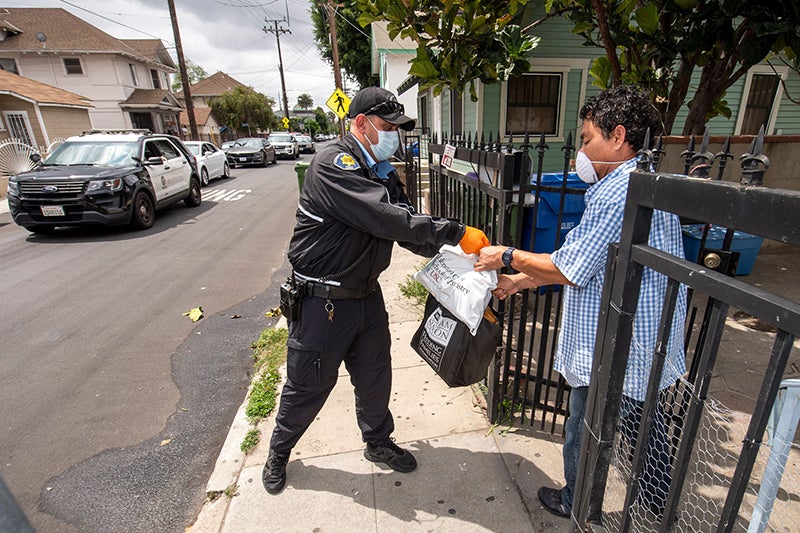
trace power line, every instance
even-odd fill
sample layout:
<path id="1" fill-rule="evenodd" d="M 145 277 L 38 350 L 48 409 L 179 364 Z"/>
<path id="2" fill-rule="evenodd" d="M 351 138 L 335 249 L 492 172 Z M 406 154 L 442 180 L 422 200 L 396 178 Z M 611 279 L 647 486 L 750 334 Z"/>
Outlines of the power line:
<path id="1" fill-rule="evenodd" d="M 99 14 L 95 12 L 72 3 L 66 0 L 62 0 L 60 1 L 75 8 L 86 12 L 103 19 L 122 26 L 135 31 L 144 35 L 152 37 L 156 39 L 162 40 L 162 38 L 148 33 L 133 27 L 117 21 Z M 166 41 L 174 46 L 174 42 Z"/>

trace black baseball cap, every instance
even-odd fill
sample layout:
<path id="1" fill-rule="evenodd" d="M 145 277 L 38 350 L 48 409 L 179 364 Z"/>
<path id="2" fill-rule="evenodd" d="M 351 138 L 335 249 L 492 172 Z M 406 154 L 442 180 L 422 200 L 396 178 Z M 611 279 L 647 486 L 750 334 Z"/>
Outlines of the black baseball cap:
<path id="1" fill-rule="evenodd" d="M 395 95 L 389 91 L 380 87 L 372 86 L 363 89 L 357 93 L 350 104 L 348 111 L 348 118 L 355 118 L 358 114 L 371 115 L 375 115 L 387 122 L 398 126 L 407 131 L 413 130 L 415 125 L 415 120 L 404 115 L 404 108 L 403 104 L 399 103 Z"/>

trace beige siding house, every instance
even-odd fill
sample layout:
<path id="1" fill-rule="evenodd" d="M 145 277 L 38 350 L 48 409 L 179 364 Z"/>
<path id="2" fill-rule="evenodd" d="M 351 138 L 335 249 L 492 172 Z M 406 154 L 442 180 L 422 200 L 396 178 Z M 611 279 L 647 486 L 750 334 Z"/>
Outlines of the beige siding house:
<path id="1" fill-rule="evenodd" d="M 45 152 L 52 141 L 77 134 L 92 127 L 89 115 L 92 104 L 87 98 L 37 81 L 28 79 L 0 69 L 0 142 L 12 139 L 18 139 Z"/>
<path id="2" fill-rule="evenodd" d="M 170 126 L 175 127 L 182 107 L 170 92 L 170 74 L 177 72 L 175 65 L 161 41 L 156 39 L 129 40 L 117 39 L 63 9 L 57 8 L 0 8 L 0 68 L 40 82 L 82 95 L 90 99 L 95 106 L 89 112 L 93 129 L 108 129 L 147 128 L 157 132 L 167 132 Z"/>

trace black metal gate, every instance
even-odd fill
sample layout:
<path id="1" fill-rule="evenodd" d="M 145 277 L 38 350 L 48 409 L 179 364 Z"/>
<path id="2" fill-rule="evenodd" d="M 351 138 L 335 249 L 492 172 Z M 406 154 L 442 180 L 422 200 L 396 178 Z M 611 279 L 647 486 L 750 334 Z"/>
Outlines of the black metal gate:
<path id="1" fill-rule="evenodd" d="M 542 137 L 537 145 L 531 145 L 527 136 L 517 149 L 510 138 L 508 144 L 470 136 L 440 143 L 434 137 L 427 147 L 428 159 L 416 157 L 410 147 L 419 137 L 406 137 L 406 176 L 409 195 L 417 208 L 438 216 L 457 218 L 465 223 L 482 229 L 493 243 L 538 251 L 542 243 L 551 251 L 560 245 L 565 233 L 563 217 L 565 203 L 571 198 L 582 199 L 585 190 L 568 185 L 568 171 L 574 149 L 570 135 L 563 149 L 563 171 L 548 181 L 542 179 L 544 154 L 549 148 Z M 566 414 L 569 388 L 561 377 L 553 371 L 552 362 L 559 325 L 561 302 L 560 288 L 551 286 L 532 292 L 528 291 L 499 304 L 504 328 L 504 343 L 488 373 L 486 393 L 489 417 L 492 422 L 538 424 L 541 429 L 552 433 L 563 429 L 556 419 Z M 462 168 L 455 168 L 443 163 L 448 145 L 455 149 L 450 155 Z M 545 198 L 551 217 L 545 229 L 540 221 Z M 534 149 L 539 155 L 534 173 L 530 154 Z"/>
<path id="2" fill-rule="evenodd" d="M 573 531 L 601 522 L 606 530 L 629 531 L 714 530 L 728 532 L 735 528 L 762 531 L 766 521 L 756 503 L 748 503 L 750 514 L 742 508 L 744 499 L 767 482 L 751 476 L 762 449 L 765 432 L 794 341 L 800 334 L 800 305 L 726 275 L 726 266 L 735 268 L 735 256 L 721 259 L 702 251 L 697 264 L 650 248 L 647 243 L 653 209 L 675 213 L 684 218 L 727 227 L 726 250 L 734 228 L 793 246 L 800 246 L 800 192 L 756 188 L 762 174 L 760 148 L 755 141 L 749 158 L 744 161 L 742 184 L 736 184 L 638 171 L 631 176 L 621 241 L 609 260 L 587 409 L 579 472 L 573 508 Z M 671 315 L 679 284 L 685 284 L 696 295 L 706 295 L 705 309 L 699 328 L 688 326 L 684 344 L 691 349 L 693 329 L 697 330 L 694 350 L 688 350 L 692 370 L 666 393 L 657 391 L 664 356 L 656 351 L 638 433 L 626 443 L 620 428 L 620 404 L 643 268 L 666 274 L 669 280 L 659 332 L 659 345 L 669 338 L 669 323 L 662 318 Z M 729 309 L 734 307 L 776 328 L 755 405 L 747 418 L 739 449 L 728 454 L 729 461 L 707 461 L 702 457 L 703 448 L 722 446 L 702 433 L 714 409 L 709 389 Z M 670 480 L 665 506 L 654 511 L 639 504 L 640 482 L 651 445 L 650 438 L 664 409 L 669 452 L 665 468 Z M 722 471 L 711 495 L 698 472 L 708 468 Z M 762 525 L 750 523 L 759 514 Z"/>

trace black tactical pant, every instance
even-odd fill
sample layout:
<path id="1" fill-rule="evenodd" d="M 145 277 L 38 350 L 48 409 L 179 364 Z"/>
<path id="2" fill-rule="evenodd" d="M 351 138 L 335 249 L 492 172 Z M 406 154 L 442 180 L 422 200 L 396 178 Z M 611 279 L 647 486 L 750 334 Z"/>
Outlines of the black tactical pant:
<path id="1" fill-rule="evenodd" d="M 329 321 L 325 298 L 307 296 L 302 299 L 301 320 L 289 323 L 289 333 L 287 357 L 287 379 L 282 391 L 270 448 L 279 454 L 288 454 L 308 428 L 321 409 L 337 381 L 339 367 L 343 360 L 355 390 L 356 414 L 364 442 L 379 442 L 388 437 L 394 430 L 393 418 L 388 406 L 391 392 L 392 375 L 390 350 L 391 342 L 386 311 L 382 294 L 379 290 L 361 299 L 332 300 L 334 311 L 333 320 Z"/>

